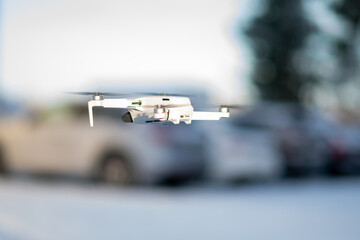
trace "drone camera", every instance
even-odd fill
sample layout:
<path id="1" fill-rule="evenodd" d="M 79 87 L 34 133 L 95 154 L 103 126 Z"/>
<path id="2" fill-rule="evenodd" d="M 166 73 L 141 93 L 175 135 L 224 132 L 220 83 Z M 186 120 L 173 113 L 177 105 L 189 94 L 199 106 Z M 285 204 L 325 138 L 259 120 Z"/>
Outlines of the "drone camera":
<path id="1" fill-rule="evenodd" d="M 128 113 L 123 114 L 122 119 L 123 121 L 129 123 L 133 122 L 133 119 L 130 113 L 131 112 L 126 112 Z"/>

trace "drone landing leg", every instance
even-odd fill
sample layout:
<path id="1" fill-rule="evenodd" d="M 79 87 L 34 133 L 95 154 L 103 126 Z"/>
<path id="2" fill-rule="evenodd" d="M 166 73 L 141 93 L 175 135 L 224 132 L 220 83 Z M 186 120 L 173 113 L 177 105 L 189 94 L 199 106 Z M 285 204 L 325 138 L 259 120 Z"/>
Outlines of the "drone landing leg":
<path id="1" fill-rule="evenodd" d="M 88 103 L 89 119 L 90 123 L 90 127 L 93 127 L 94 123 L 93 125 L 93 109 L 94 105 L 92 101 L 89 101 Z"/>
<path id="2" fill-rule="evenodd" d="M 115 108 L 127 108 L 127 107 L 132 104 L 126 99 L 105 99 L 101 100 L 92 100 L 88 102 L 88 106 L 89 116 L 90 125 L 92 128 L 94 124 L 93 115 L 93 107 Z"/>

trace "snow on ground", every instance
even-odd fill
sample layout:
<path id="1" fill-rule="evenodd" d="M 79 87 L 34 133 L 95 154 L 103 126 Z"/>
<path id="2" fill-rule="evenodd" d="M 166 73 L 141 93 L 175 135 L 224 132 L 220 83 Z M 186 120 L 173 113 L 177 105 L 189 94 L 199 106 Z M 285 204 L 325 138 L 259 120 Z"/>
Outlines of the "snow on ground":
<path id="1" fill-rule="evenodd" d="M 271 184 L 256 184 L 233 187 L 202 185 L 177 188 L 136 188 L 120 189 L 74 182 L 48 182 L 30 179 L 0 179 L 0 240 L 25 240 L 108 239 L 164 239 L 168 240 L 199 239 L 216 240 L 221 239 L 232 240 L 247 239 L 288 239 L 297 240 L 310 239 L 343 240 L 360 239 L 360 178 L 348 178 L 346 179 L 337 179 L 305 180 Z"/>

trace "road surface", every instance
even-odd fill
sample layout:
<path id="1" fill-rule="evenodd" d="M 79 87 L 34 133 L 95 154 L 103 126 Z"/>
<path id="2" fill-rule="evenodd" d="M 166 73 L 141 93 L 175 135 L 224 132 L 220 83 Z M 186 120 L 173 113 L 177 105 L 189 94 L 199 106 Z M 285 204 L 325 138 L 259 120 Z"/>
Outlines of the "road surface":
<path id="1" fill-rule="evenodd" d="M 173 189 L 157 187 L 117 189 L 118 188 L 87 184 L 79 182 L 51 181 L 28 179 L 7 178 L 0 180 L 0 240 L 16 240 L 119 239 L 162 239 L 166 240 L 203 239 L 209 240 L 270 239 L 315 240 L 324 239 L 329 240 L 360 239 L 360 178 L 301 180 L 269 184 L 255 184 L 232 187 L 207 185 L 197 185 Z"/>

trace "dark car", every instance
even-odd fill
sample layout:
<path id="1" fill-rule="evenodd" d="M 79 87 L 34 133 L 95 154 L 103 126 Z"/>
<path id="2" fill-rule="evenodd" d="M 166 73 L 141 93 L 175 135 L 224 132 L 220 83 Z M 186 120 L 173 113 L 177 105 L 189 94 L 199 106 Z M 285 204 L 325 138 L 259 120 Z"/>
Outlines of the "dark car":
<path id="1" fill-rule="evenodd" d="M 304 107 L 294 103 L 262 103 L 251 108 L 236 117 L 235 124 L 249 128 L 260 128 L 272 131 L 276 137 L 280 145 L 281 154 L 287 175 L 301 175 L 311 173 L 324 171 L 328 163 L 329 147 L 327 139 L 317 132 L 312 129 L 310 117 L 313 113 Z"/>

